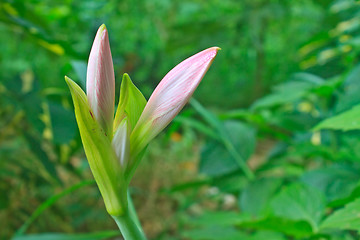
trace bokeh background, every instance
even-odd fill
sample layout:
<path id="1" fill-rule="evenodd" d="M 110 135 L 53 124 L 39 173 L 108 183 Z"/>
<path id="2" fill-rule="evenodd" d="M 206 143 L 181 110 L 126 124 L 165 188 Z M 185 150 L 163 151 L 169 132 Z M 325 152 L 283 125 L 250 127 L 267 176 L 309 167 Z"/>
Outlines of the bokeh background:
<path id="1" fill-rule="evenodd" d="M 121 239 L 114 222 L 107 214 L 86 160 L 75 120 L 71 98 L 64 79 L 65 74 L 85 88 L 87 60 L 97 28 L 104 22 L 108 28 L 115 71 L 117 100 L 123 72 L 129 73 L 136 86 L 148 97 L 164 75 L 180 61 L 208 47 L 217 46 L 222 48 L 204 79 L 194 94 L 194 98 L 167 129 L 152 142 L 132 182 L 130 191 L 145 231 L 150 239 L 224 239 L 273 240 L 308 239 L 345 240 L 358 239 L 360 205 L 359 201 L 360 159 L 359 123 L 360 111 L 356 106 L 360 101 L 360 2 L 352 0 L 206 0 L 125 0 L 0 0 L 0 239 Z"/>

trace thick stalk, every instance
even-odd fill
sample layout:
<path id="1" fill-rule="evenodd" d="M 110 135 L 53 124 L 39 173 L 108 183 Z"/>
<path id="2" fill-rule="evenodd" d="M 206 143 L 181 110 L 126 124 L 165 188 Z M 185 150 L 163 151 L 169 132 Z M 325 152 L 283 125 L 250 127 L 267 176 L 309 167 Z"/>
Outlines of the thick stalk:
<path id="1" fill-rule="evenodd" d="M 139 226 L 134 222 L 137 220 L 133 219 L 134 214 L 130 214 L 130 213 L 128 209 L 127 209 L 122 216 L 112 216 L 115 221 L 117 224 L 125 240 L 146 240 L 146 237 L 143 232 L 140 225 Z"/>

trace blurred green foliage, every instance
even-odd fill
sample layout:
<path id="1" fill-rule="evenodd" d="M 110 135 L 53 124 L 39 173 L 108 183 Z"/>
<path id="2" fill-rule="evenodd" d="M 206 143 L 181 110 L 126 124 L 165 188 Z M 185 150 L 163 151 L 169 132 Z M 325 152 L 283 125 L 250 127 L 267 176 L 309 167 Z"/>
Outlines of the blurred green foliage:
<path id="1" fill-rule="evenodd" d="M 105 211 L 98 191 L 93 183 L 83 151 L 75 120 L 69 92 L 64 81 L 64 75 L 69 75 L 84 88 L 88 55 L 96 31 L 100 24 L 105 23 L 109 31 L 118 94 L 121 74 L 128 72 L 137 86 L 148 97 L 161 78 L 174 66 L 187 57 L 210 46 L 218 46 L 222 49 L 189 105 L 166 131 L 151 146 L 132 184 L 132 194 L 145 230 L 151 239 L 221 239 L 278 240 L 301 239 L 352 240 L 359 239 L 360 157 L 360 61 L 360 3 L 354 0 L 246 0 L 242 1 L 230 0 L 187 1 L 155 0 L 66 1 L 2 0 L 0 4 L 0 142 L 0 239 L 109 239 L 118 237 L 115 225 Z"/>

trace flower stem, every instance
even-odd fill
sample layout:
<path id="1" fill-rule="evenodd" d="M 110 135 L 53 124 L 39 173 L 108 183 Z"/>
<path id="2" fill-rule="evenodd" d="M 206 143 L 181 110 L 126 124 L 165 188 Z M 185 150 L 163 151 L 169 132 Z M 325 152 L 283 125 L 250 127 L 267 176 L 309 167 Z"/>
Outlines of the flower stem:
<path id="1" fill-rule="evenodd" d="M 140 231 L 144 232 L 141 226 L 141 224 L 138 217 L 136 210 L 131 197 L 130 192 L 129 190 L 128 192 L 128 208 L 129 214 L 132 219 L 138 227 Z M 144 233 L 142 234 L 146 235 Z"/>
<path id="2" fill-rule="evenodd" d="M 125 212 L 122 216 L 112 216 L 117 224 L 125 240 L 146 240 L 146 237 L 144 233 L 139 220 L 134 206 L 132 200 L 129 190 L 128 193 L 128 207 Z"/>
<path id="3" fill-rule="evenodd" d="M 125 240 L 146 240 L 146 237 L 143 232 L 140 225 L 135 224 L 136 220 L 132 218 L 134 215 L 130 213 L 131 212 L 127 209 L 122 216 L 112 216 L 115 221 L 117 224 Z"/>

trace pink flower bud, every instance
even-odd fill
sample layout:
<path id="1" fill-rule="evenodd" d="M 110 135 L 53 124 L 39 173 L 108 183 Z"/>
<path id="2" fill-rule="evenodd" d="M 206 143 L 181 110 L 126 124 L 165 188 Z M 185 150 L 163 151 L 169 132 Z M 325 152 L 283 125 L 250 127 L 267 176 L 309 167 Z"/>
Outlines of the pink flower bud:
<path id="1" fill-rule="evenodd" d="M 197 87 L 213 61 L 219 49 L 218 47 L 212 47 L 196 54 L 180 63 L 169 72 L 158 85 L 151 96 L 132 134 L 131 148 L 142 148 L 162 130 L 163 130 L 180 111 L 188 101 Z"/>
<path id="2" fill-rule="evenodd" d="M 112 129 L 114 114 L 115 88 L 115 81 L 113 65 L 107 29 L 103 23 L 98 30 L 90 53 L 87 72 L 87 82 L 86 86 L 88 101 L 96 119 L 105 132 L 106 136 L 112 137 Z"/>

